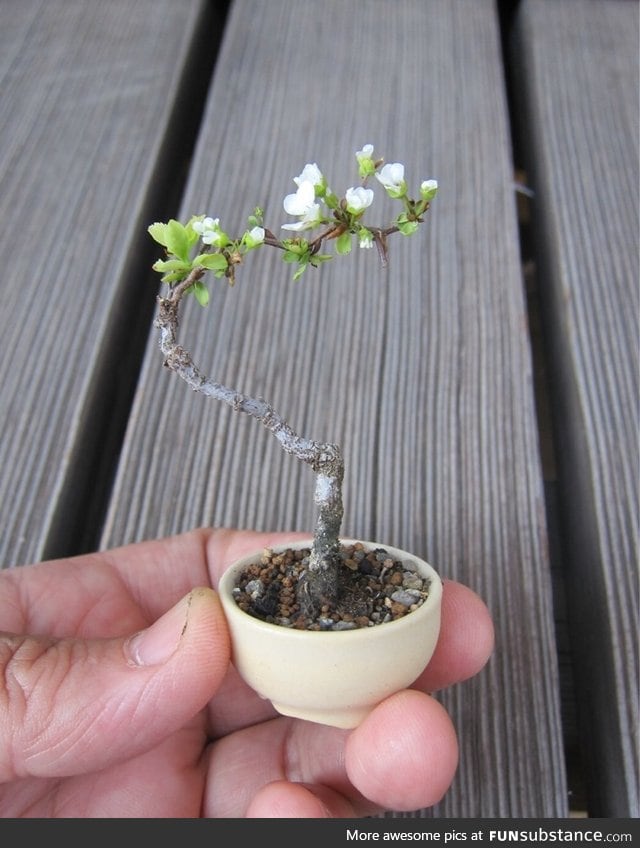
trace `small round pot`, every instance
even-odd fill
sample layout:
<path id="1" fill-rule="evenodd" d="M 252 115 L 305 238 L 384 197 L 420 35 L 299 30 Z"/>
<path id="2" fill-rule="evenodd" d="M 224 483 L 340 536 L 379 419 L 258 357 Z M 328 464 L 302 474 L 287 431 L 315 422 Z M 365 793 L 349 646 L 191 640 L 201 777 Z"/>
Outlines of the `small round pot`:
<path id="1" fill-rule="evenodd" d="M 342 728 L 355 728 L 379 702 L 414 682 L 429 662 L 437 643 L 440 627 L 442 583 L 436 571 L 424 561 L 405 551 L 384 544 L 362 541 L 366 551 L 383 547 L 393 559 L 411 562 L 421 575 L 430 579 L 428 596 L 421 606 L 400 619 L 360 629 L 323 632 L 299 630 L 264 622 L 242 611 L 231 594 L 240 574 L 249 564 L 260 560 L 263 551 L 258 551 L 237 561 L 228 568 L 220 580 L 218 591 L 231 634 L 233 664 L 245 682 L 263 698 L 269 699 L 280 714 Z M 274 548 L 275 552 L 311 547 L 311 539 Z M 353 544 L 354 540 L 342 540 L 344 544 Z"/>

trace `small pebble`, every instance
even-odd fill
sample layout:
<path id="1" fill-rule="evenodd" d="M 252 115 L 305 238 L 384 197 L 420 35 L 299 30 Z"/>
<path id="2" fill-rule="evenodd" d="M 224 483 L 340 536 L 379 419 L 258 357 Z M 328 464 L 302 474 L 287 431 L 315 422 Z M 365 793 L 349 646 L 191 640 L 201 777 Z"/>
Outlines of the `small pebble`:
<path id="1" fill-rule="evenodd" d="M 419 598 L 419 593 L 414 590 L 397 590 L 391 596 L 391 600 L 395 603 L 401 604 L 405 607 L 409 607 L 414 604 Z"/>
<path id="2" fill-rule="evenodd" d="M 422 590 L 424 585 L 424 580 L 417 573 L 413 573 L 406 571 L 403 574 L 402 586 L 406 589 L 411 589 Z"/>
<path id="3" fill-rule="evenodd" d="M 357 629 L 357 624 L 353 621 L 346 621 L 342 620 L 342 621 L 335 622 L 331 628 L 332 631 L 344 631 Z"/>
<path id="4" fill-rule="evenodd" d="M 259 598 L 264 592 L 264 585 L 262 581 L 258 579 L 255 579 L 248 582 L 245 587 L 245 592 L 253 599 Z"/>

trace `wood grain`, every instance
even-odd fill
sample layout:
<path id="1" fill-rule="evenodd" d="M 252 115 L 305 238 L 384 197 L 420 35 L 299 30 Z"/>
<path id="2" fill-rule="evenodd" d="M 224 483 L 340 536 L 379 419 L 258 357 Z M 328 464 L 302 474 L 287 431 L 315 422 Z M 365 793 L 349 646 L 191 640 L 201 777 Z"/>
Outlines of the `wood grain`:
<path id="1" fill-rule="evenodd" d="M 520 65 L 521 129 L 535 191 L 534 212 L 539 254 L 538 281 L 544 303 L 553 393 L 564 538 L 563 563 L 566 578 L 578 706 L 589 781 L 589 812 L 596 817 L 637 817 L 640 811 L 639 687 L 638 522 L 639 371 L 638 318 L 640 314 L 638 244 L 638 3 L 622 0 L 600 3 L 577 0 L 546 2 L 527 0 L 521 6 L 514 51 Z"/>
<path id="2" fill-rule="evenodd" d="M 0 212 L 3 223 L 0 233 L 4 294 L 0 320 L 2 342 L 0 420 L 0 561 L 4 567 L 70 551 L 84 533 L 85 504 L 96 496 L 97 477 L 108 474 L 115 449 L 112 423 L 123 414 L 123 397 L 135 378 L 126 354 L 139 321 L 151 317 L 148 308 L 136 313 L 131 281 L 123 277 L 136 262 L 136 234 L 142 230 L 151 197 L 160 189 L 156 167 L 166 143 L 167 129 L 202 6 L 197 0 L 87 3 L 82 0 L 27 1 L 0 5 Z"/>

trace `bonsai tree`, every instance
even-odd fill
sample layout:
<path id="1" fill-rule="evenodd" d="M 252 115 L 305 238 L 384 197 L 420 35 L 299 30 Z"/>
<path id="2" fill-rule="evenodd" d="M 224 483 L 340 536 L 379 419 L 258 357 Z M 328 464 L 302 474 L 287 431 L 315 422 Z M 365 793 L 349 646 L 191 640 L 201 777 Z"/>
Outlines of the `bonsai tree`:
<path id="1" fill-rule="evenodd" d="M 284 262 L 294 266 L 293 280 L 297 280 L 310 268 L 315 269 L 334 257 L 322 251 L 327 243 L 335 244 L 335 256 L 349 255 L 355 241 L 364 249 L 375 247 L 383 267 L 388 261 L 388 238 L 397 232 L 408 237 L 416 232 L 437 192 L 437 181 L 429 180 L 421 182 L 416 200 L 410 197 L 401 162 L 384 164 L 383 159 L 374 157 L 374 147 L 368 143 L 356 154 L 360 183 L 347 189 L 341 197 L 331 189 L 326 178 L 315 163 L 308 163 L 294 181 L 297 190 L 284 198 L 284 211 L 298 220 L 281 225 L 291 236 L 280 238 L 265 226 L 262 209 L 258 208 L 248 217 L 248 229 L 238 237 L 231 237 L 222 227 L 219 219 L 197 214 L 184 224 L 174 220 L 153 223 L 148 229 L 151 237 L 165 249 L 165 256 L 152 265 L 169 289 L 159 297 L 156 324 L 160 331 L 160 347 L 167 367 L 178 374 L 190 387 L 260 421 L 277 439 L 285 451 L 310 466 L 315 474 L 315 499 L 317 518 L 308 566 L 297 587 L 298 604 L 311 615 L 323 605 L 335 601 L 340 590 L 339 569 L 340 531 L 343 515 L 342 487 L 344 468 L 342 453 L 337 445 L 318 442 L 297 434 L 271 405 L 261 398 L 252 397 L 207 377 L 194 362 L 189 350 L 178 341 L 179 313 L 184 298 L 192 294 L 203 307 L 209 303 L 209 293 L 204 280 L 207 274 L 234 284 L 237 270 L 248 254 L 268 246 L 280 251 Z M 385 226 L 373 226 L 364 219 L 374 200 L 374 191 L 368 185 L 373 177 L 399 206 L 398 214 Z"/>

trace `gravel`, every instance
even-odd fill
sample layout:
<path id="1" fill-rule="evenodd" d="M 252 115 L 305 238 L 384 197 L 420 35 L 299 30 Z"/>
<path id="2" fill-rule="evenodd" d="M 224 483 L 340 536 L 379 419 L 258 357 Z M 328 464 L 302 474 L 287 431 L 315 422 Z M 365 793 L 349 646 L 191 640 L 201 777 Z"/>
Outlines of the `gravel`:
<path id="1" fill-rule="evenodd" d="M 247 566 L 234 590 L 234 597 L 241 609 L 253 616 L 267 622 L 291 628 L 321 631 L 342 631 L 374 626 L 401 618 L 418 608 L 428 596 L 430 580 L 421 577 L 412 561 L 395 561 L 383 547 L 367 552 L 360 543 L 341 547 L 342 563 L 340 577 L 344 590 L 335 609 L 325 606 L 315 618 L 311 619 L 303 615 L 296 601 L 296 585 L 309 560 L 310 549 L 292 550 L 276 553 L 270 549 L 264 549 L 260 562 Z"/>

